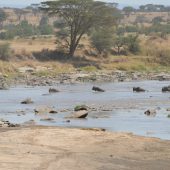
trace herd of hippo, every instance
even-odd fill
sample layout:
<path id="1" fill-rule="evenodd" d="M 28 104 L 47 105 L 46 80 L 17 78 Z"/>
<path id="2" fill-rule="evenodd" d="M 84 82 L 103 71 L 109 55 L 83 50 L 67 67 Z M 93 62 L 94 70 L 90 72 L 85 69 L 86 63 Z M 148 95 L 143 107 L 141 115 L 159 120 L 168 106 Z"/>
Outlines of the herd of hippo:
<path id="1" fill-rule="evenodd" d="M 148 91 L 140 87 L 133 87 L 133 92 L 145 92 Z M 93 86 L 92 90 L 95 91 L 101 92 L 105 92 L 106 91 L 98 87 L 94 86 Z M 170 92 L 170 86 L 166 86 L 162 88 L 162 92 Z"/>
<path id="2" fill-rule="evenodd" d="M 146 90 L 142 88 L 138 87 L 133 87 L 133 92 L 146 92 Z M 162 88 L 162 92 L 170 92 L 170 86 L 166 86 Z"/>
<path id="3" fill-rule="evenodd" d="M 81 106 L 76 106 L 74 109 L 74 113 L 67 117 L 65 118 L 86 118 L 88 115 L 89 108 L 88 107 L 84 105 L 79 105 Z M 156 114 L 156 110 L 152 109 L 148 109 L 150 110 L 147 110 L 144 114 L 148 116 L 155 116 Z M 148 91 L 140 87 L 133 87 L 133 92 L 146 92 Z M 100 88 L 101 87 L 93 86 L 92 89 L 93 91 L 98 92 L 105 92 L 105 90 Z M 59 90 L 54 88 L 50 88 L 49 90 L 49 94 L 61 92 Z M 30 104 L 34 102 L 29 98 L 21 102 L 21 104 Z M 162 92 L 170 92 L 170 86 L 167 86 L 162 88 Z M 48 113 L 57 113 L 57 111 L 53 110 L 49 110 Z M 36 115 L 37 114 L 40 112 L 38 110 L 34 110 Z"/>

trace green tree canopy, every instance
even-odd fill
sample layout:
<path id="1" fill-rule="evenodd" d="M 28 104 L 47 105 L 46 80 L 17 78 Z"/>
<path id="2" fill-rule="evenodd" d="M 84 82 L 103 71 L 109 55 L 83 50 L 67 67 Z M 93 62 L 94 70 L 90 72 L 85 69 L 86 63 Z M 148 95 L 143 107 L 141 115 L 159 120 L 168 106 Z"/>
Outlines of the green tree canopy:
<path id="1" fill-rule="evenodd" d="M 136 9 L 130 6 L 126 6 L 128 7 L 124 7 L 123 10 L 127 16 L 128 15 L 132 12 L 135 12 L 136 10 Z"/>
<path id="2" fill-rule="evenodd" d="M 116 9 L 115 4 L 107 3 L 98 1 L 90 0 L 54 0 L 56 1 L 52 1 L 42 2 L 41 7 L 41 9 L 45 11 L 50 15 L 57 15 L 61 18 L 62 18 L 65 23 L 68 32 L 68 36 L 69 56 L 73 56 L 78 45 L 83 35 L 89 33 L 90 29 L 104 26 L 108 26 L 108 27 L 112 26 L 116 22 L 118 15 L 114 15 L 116 14 L 118 10 Z"/>
<path id="3" fill-rule="evenodd" d="M 156 25 L 157 24 L 161 24 L 159 23 L 163 22 L 163 18 L 160 16 L 158 16 L 152 19 L 152 23 Z"/>
<path id="4" fill-rule="evenodd" d="M 112 29 L 110 27 L 110 29 L 103 27 L 103 28 L 95 30 L 92 34 L 91 37 L 92 44 L 97 50 L 101 55 L 103 52 L 107 52 L 106 53 L 110 50 L 113 45 L 113 38 L 114 40 L 113 36 L 114 34 Z"/>
<path id="5" fill-rule="evenodd" d="M 4 20 L 5 21 L 7 17 L 7 15 L 4 10 L 0 9 L 0 28 L 2 28 Z"/>

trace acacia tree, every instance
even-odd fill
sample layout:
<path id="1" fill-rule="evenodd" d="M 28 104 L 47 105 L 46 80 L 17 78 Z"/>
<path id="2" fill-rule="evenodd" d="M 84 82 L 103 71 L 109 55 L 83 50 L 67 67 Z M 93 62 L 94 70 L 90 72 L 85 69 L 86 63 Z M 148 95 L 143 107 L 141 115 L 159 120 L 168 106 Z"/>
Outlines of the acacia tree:
<path id="1" fill-rule="evenodd" d="M 52 1 L 42 2 L 41 5 L 40 9 L 44 10 L 45 11 L 50 15 L 57 15 L 61 18 L 62 18 L 67 28 L 68 34 L 68 38 L 69 56 L 73 56 L 78 45 L 83 35 L 88 33 L 90 29 L 97 27 L 106 26 L 110 27 L 109 26 L 114 24 L 117 18 L 117 14 L 116 16 L 114 15 L 117 10 L 114 4 L 91 0 L 56 0 Z"/>
<path id="2" fill-rule="evenodd" d="M 125 13 L 125 15 L 129 16 L 131 13 L 136 11 L 136 9 L 130 6 L 126 6 L 128 7 L 124 7 L 123 10 Z"/>
<path id="3" fill-rule="evenodd" d="M 117 50 L 117 54 L 120 55 L 121 49 L 125 44 L 126 42 L 125 43 L 125 39 L 124 35 L 117 35 L 119 36 L 115 37 L 114 41 L 114 45 Z"/>
<path id="4" fill-rule="evenodd" d="M 107 53 L 111 48 L 113 45 L 114 39 L 113 35 L 114 35 L 113 31 L 110 27 L 110 29 L 104 27 L 99 29 L 98 29 L 93 32 L 92 31 L 91 39 L 92 45 L 96 48 L 100 55 L 103 53 Z"/>

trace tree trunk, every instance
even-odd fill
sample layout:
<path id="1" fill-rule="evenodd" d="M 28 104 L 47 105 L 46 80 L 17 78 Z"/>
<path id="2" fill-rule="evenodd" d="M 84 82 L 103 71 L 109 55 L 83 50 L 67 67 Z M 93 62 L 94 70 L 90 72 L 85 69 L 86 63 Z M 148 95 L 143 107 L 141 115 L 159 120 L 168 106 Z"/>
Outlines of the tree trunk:
<path id="1" fill-rule="evenodd" d="M 79 36 L 78 38 L 77 35 L 74 35 L 74 36 L 73 40 L 71 37 L 71 40 L 69 50 L 69 54 L 70 56 L 74 56 L 74 54 L 78 45 L 79 45 L 80 40 L 84 33 L 83 31 Z"/>
<path id="2" fill-rule="evenodd" d="M 70 57 L 74 56 L 75 51 L 77 46 L 75 45 L 77 44 L 71 44 L 69 50 L 69 56 L 72 56 Z"/>
<path id="3" fill-rule="evenodd" d="M 120 47 L 118 45 L 118 55 L 120 55 Z"/>

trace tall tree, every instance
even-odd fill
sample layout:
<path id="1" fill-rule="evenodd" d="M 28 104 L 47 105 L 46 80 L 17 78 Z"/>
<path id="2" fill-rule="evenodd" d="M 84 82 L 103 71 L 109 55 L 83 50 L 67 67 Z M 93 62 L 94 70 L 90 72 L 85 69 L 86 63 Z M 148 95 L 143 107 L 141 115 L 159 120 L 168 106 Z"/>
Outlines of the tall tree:
<path id="1" fill-rule="evenodd" d="M 91 0 L 56 0 L 54 1 L 41 2 L 41 9 L 45 11 L 50 15 L 57 15 L 61 18 L 62 18 L 65 24 L 68 29 L 68 36 L 69 56 L 73 56 L 78 45 L 83 35 L 88 33 L 90 29 L 94 28 L 95 27 L 109 26 L 114 24 L 118 16 L 114 14 L 119 10 L 116 9 L 115 4 Z"/>
<path id="2" fill-rule="evenodd" d="M 113 29 L 109 28 L 109 29 L 104 27 L 99 29 L 98 29 L 93 32 L 92 33 L 91 37 L 92 45 L 96 48 L 99 53 L 100 54 L 105 53 L 105 54 L 110 50 L 113 45 L 113 41 L 114 39 L 113 34 L 114 36 Z"/>
<path id="3" fill-rule="evenodd" d="M 131 13 L 136 11 L 136 9 L 130 6 L 126 6 L 128 7 L 124 7 L 123 10 L 125 13 L 125 15 L 129 16 Z"/>

